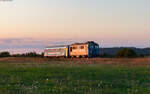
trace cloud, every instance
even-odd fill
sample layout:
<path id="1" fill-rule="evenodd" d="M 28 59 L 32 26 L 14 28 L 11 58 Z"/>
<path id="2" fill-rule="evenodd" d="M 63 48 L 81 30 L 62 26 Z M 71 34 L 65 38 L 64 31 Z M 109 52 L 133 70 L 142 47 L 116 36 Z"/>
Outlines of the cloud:
<path id="1" fill-rule="evenodd" d="M 71 39 L 42 39 L 26 38 L 8 38 L 6 39 L 0 39 L 0 52 L 4 51 L 8 51 L 13 54 L 14 53 L 21 53 L 32 52 L 34 51 L 39 53 L 43 52 L 45 47 L 47 46 L 58 45 L 66 45 L 71 43 L 74 41 Z"/>
<path id="2" fill-rule="evenodd" d="M 62 45 L 69 44 L 73 42 L 73 40 L 69 39 L 70 40 L 66 39 L 40 39 L 26 38 L 10 38 L 6 39 L 0 39 L 0 48 L 2 49 L 6 49 L 10 48 L 8 49 L 13 48 L 43 48 L 47 46 L 56 45 Z"/>

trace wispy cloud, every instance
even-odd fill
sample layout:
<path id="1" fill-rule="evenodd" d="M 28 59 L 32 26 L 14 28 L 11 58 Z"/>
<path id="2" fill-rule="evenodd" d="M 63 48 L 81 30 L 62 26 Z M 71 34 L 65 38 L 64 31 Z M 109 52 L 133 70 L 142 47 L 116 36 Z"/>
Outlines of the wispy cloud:
<path id="1" fill-rule="evenodd" d="M 54 45 L 58 45 L 69 44 L 73 42 L 73 40 L 71 39 L 41 39 L 27 38 L 9 38 L 7 39 L 0 39 L 0 47 L 1 49 L 6 48 L 4 49 L 9 48 L 44 48 L 46 46 Z"/>
<path id="2" fill-rule="evenodd" d="M 72 43 L 72 40 L 70 39 L 42 39 L 26 38 L 8 38 L 6 39 L 0 39 L 0 51 L 8 51 L 12 53 L 21 53 L 34 51 L 39 52 L 43 52 L 43 51 L 46 46 L 57 45 L 61 45 L 68 44 Z"/>

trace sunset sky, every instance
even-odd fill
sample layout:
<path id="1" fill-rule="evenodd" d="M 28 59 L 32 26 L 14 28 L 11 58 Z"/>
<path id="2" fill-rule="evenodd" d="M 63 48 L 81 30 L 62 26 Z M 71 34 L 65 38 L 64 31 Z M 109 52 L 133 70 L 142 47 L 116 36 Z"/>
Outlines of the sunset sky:
<path id="1" fill-rule="evenodd" d="M 33 47 L 43 47 L 47 45 L 61 44 L 65 44 L 75 42 L 83 42 L 87 40 L 93 40 L 99 43 L 103 47 L 118 47 L 123 46 L 146 47 L 150 47 L 150 0 L 14 0 L 12 1 L 0 1 L 0 40 L 1 48 L 21 48 L 28 47 L 26 48 Z"/>

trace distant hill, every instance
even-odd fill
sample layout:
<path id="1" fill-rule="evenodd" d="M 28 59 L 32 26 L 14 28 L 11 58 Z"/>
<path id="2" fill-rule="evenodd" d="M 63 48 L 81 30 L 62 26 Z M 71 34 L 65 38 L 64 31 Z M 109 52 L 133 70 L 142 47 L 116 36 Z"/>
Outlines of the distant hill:
<path id="1" fill-rule="evenodd" d="M 123 47 L 114 47 L 112 48 L 100 48 L 100 55 L 101 55 L 105 54 L 114 56 L 120 49 L 125 48 Z M 129 48 L 130 48 L 137 52 L 138 54 L 146 56 L 150 55 L 150 48 L 140 48 L 128 47 Z M 127 47 L 126 47 L 126 48 L 127 48 Z"/>

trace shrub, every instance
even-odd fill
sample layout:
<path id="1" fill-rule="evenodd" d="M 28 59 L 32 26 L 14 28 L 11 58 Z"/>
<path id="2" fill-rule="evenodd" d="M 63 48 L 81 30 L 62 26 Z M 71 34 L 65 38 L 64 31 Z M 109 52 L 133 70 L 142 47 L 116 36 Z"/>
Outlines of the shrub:
<path id="1" fill-rule="evenodd" d="M 121 49 L 121 50 L 117 52 L 116 57 L 119 58 L 134 58 L 138 57 L 138 54 L 132 49 L 128 48 L 125 48 Z"/>

